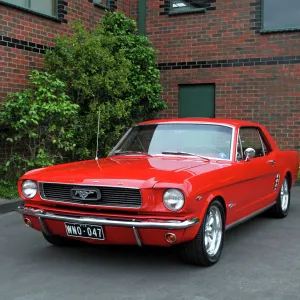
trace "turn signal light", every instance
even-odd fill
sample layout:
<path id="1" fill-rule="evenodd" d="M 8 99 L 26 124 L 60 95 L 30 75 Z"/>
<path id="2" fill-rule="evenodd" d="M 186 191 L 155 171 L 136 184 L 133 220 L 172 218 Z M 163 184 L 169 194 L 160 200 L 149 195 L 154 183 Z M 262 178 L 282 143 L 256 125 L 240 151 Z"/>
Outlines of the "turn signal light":
<path id="1" fill-rule="evenodd" d="M 26 218 L 24 218 L 25 225 L 29 227 L 32 227 L 32 221 L 31 223 L 30 219 Z"/>
<path id="2" fill-rule="evenodd" d="M 176 235 L 173 233 L 169 233 L 165 234 L 165 239 L 168 243 L 172 243 L 176 242 Z"/>

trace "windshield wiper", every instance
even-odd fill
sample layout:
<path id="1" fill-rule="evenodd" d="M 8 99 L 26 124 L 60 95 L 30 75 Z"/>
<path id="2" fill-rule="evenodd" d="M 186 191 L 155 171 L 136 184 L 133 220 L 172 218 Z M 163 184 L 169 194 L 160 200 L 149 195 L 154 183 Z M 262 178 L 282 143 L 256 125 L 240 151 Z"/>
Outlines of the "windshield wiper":
<path id="1" fill-rule="evenodd" d="M 153 156 L 149 154 L 149 153 L 141 151 L 130 151 L 129 150 L 125 151 L 115 152 L 111 155 L 125 155 L 129 154 L 127 155 L 133 154 L 144 155 L 152 157 Z"/>
<path id="2" fill-rule="evenodd" d="M 174 155 L 181 155 L 194 156 L 204 159 L 208 161 L 210 161 L 210 159 L 206 157 L 199 155 L 195 153 L 186 152 L 180 151 L 164 151 L 160 153 L 163 153 L 161 154 Z"/>

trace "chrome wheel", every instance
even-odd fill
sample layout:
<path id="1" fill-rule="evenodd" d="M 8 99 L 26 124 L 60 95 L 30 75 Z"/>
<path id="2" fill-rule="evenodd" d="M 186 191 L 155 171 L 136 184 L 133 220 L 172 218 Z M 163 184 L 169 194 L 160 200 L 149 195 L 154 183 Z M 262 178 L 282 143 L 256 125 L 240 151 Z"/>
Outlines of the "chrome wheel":
<path id="1" fill-rule="evenodd" d="M 280 194 L 281 208 L 284 213 L 288 208 L 289 202 L 289 189 L 287 179 L 285 178 L 280 191 Z"/>
<path id="2" fill-rule="evenodd" d="M 211 206 L 207 215 L 205 226 L 204 242 L 206 251 L 208 255 L 212 257 L 214 256 L 218 253 L 221 244 L 223 231 L 222 230 L 223 223 L 222 220 L 221 213 L 218 207 L 214 206 Z"/>

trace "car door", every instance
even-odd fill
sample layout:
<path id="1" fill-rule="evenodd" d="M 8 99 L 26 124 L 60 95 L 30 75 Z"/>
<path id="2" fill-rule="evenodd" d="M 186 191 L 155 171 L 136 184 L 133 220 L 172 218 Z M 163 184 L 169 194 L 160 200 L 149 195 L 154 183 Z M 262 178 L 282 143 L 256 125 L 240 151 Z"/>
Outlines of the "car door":
<path id="1" fill-rule="evenodd" d="M 237 161 L 236 165 L 240 179 L 237 184 L 241 193 L 240 197 L 236 204 L 236 217 L 240 219 L 265 207 L 274 202 L 276 193 L 275 189 L 275 185 L 278 172 L 277 171 L 275 154 L 269 147 L 260 131 L 260 129 L 255 127 L 241 127 L 239 131 L 237 147 Z M 255 153 L 253 157 L 246 160 L 245 154 L 245 150 L 250 148 L 254 149 Z"/>

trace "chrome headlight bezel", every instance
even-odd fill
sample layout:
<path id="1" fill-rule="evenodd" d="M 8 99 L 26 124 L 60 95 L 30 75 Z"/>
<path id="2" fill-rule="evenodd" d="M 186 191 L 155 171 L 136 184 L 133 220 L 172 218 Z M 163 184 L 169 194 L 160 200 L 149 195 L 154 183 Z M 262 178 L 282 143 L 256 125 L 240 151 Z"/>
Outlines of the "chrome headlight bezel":
<path id="1" fill-rule="evenodd" d="M 35 181 L 31 180 L 24 180 L 22 184 L 22 194 L 25 198 L 30 199 L 34 198 L 36 196 L 38 188 L 37 187 L 37 183 Z M 28 192 L 27 193 L 24 191 L 28 190 Z"/>
<path id="2" fill-rule="evenodd" d="M 166 208 L 171 211 L 178 211 L 182 209 L 185 203 L 185 199 L 184 195 L 182 191 L 178 189 L 170 188 L 165 191 L 163 195 L 163 203 Z"/>

